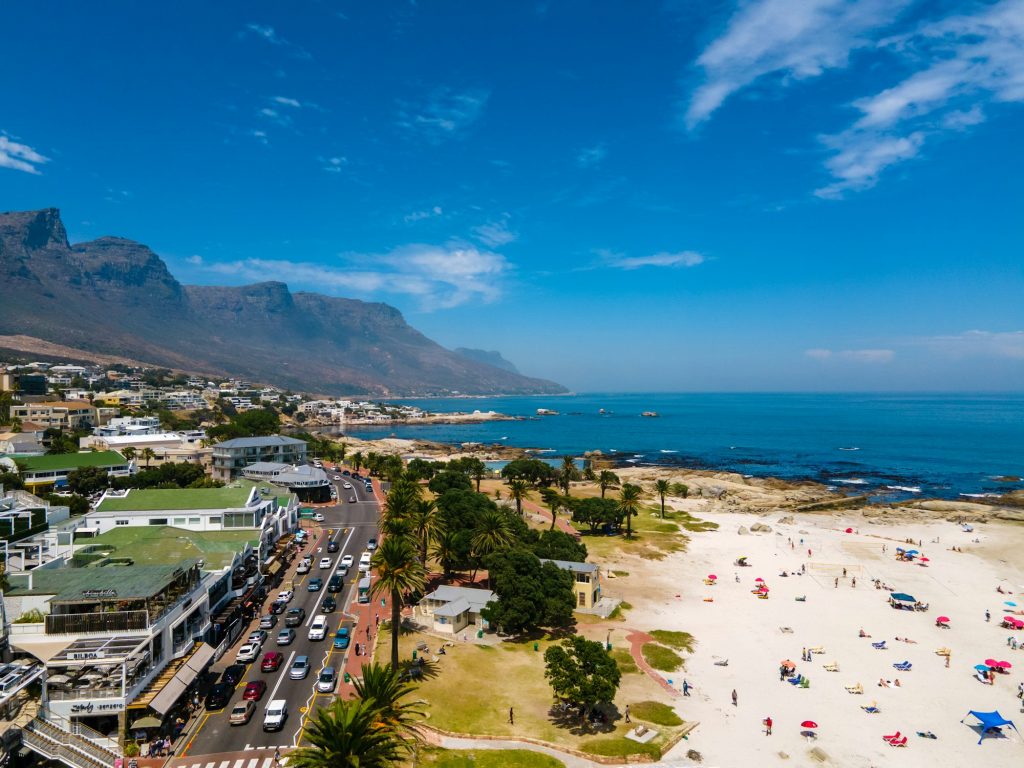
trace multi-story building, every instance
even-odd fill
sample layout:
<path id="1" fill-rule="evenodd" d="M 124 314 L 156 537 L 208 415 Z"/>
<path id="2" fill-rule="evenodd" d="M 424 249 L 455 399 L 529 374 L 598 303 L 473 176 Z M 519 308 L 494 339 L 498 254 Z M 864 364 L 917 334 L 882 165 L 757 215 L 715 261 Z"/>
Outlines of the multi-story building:
<path id="1" fill-rule="evenodd" d="M 226 482 L 240 476 L 245 467 L 258 462 L 270 462 L 294 465 L 307 463 L 307 442 L 279 435 L 239 438 L 222 442 L 213 446 L 213 459 L 212 478 Z"/>
<path id="2" fill-rule="evenodd" d="M 123 407 L 141 407 L 144 403 L 144 398 L 142 393 L 138 391 L 130 389 L 123 389 L 114 391 L 97 393 L 94 398 L 93 402 L 110 406 Z"/>
<path id="3" fill-rule="evenodd" d="M 330 501 L 332 486 L 326 472 L 308 464 L 294 465 L 271 462 L 258 462 L 244 468 L 242 473 L 245 478 L 255 481 L 264 481 L 286 489 L 297 496 L 301 501 L 317 503 Z"/>
<path id="4" fill-rule="evenodd" d="M 577 610 L 588 611 L 594 609 L 601 598 L 601 583 L 599 566 L 595 564 L 541 558 L 541 562 L 550 562 L 562 569 L 571 573 L 573 577 L 573 587 Z"/>
<path id="5" fill-rule="evenodd" d="M 0 484 L 0 541 L 3 547 L 4 565 L 8 563 L 9 553 L 8 544 L 46 529 L 48 521 L 48 504 L 30 493 L 18 490 L 5 490 Z"/>
<path id="6" fill-rule="evenodd" d="M 162 432 L 160 420 L 157 416 L 144 416 L 142 417 L 118 417 L 112 418 L 104 425 L 93 430 L 93 434 L 99 436 L 149 435 Z"/>
<path id="7" fill-rule="evenodd" d="M 127 476 L 135 472 L 135 464 L 116 451 L 90 451 L 90 452 L 67 454 L 55 454 L 36 456 L 16 456 L 16 461 L 21 465 L 19 472 L 26 487 L 35 492 L 46 491 L 67 486 L 67 476 L 71 471 L 85 467 L 101 467 L 107 470 L 108 476 Z"/>
<path id="8" fill-rule="evenodd" d="M 84 401 L 59 401 L 30 403 L 10 406 L 10 417 L 19 419 L 23 422 L 28 421 L 42 425 L 46 428 L 56 428 L 64 430 L 72 430 L 95 427 L 98 422 L 96 409 L 89 403 Z"/>

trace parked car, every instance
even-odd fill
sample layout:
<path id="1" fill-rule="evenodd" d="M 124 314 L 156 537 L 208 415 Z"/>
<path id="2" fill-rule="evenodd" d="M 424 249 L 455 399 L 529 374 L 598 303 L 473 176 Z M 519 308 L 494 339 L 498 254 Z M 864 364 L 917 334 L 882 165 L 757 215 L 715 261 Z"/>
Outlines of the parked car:
<path id="1" fill-rule="evenodd" d="M 248 642 L 257 644 L 261 646 L 265 643 L 268 637 L 268 633 L 262 629 L 257 629 L 249 633 Z"/>
<path id="2" fill-rule="evenodd" d="M 252 643 L 246 643 L 240 647 L 236 654 L 236 663 L 250 663 L 256 659 L 260 650 L 260 646 Z"/>
<path id="3" fill-rule="evenodd" d="M 234 685 L 226 682 L 221 682 L 212 686 L 209 691 L 205 700 L 205 708 L 207 711 L 218 710 L 226 706 L 234 688 Z"/>
<path id="4" fill-rule="evenodd" d="M 303 679 L 308 675 L 310 667 L 308 656 L 303 655 L 295 658 L 289 670 L 289 677 L 294 680 L 299 680 Z"/>
<path id="5" fill-rule="evenodd" d="M 323 601 L 321 605 L 321 610 L 325 613 L 331 613 L 335 611 L 337 607 L 336 600 L 331 596 L 327 596 Z"/>
<path id="6" fill-rule="evenodd" d="M 246 673 L 246 667 L 241 664 L 232 664 L 225 669 L 221 678 L 221 682 L 234 686 L 240 682 Z"/>
<path id="7" fill-rule="evenodd" d="M 325 518 L 322 513 L 315 513 L 314 518 L 315 522 L 324 522 Z"/>
<path id="8" fill-rule="evenodd" d="M 337 676 L 334 667 L 324 667 L 318 677 L 316 688 L 318 692 L 325 693 L 329 693 L 333 692 L 337 681 Z"/>
<path id="9" fill-rule="evenodd" d="M 263 726 L 263 731 L 280 731 L 283 727 L 288 715 L 287 708 L 287 702 L 283 699 L 278 699 L 270 702 L 267 707 L 264 719 Z"/>
<path id="10" fill-rule="evenodd" d="M 285 646 L 290 644 L 294 641 L 296 634 L 294 630 L 290 628 L 286 628 L 279 631 L 276 641 L 278 646 Z"/>
<path id="11" fill-rule="evenodd" d="M 372 538 L 368 540 L 366 547 L 368 551 L 372 552 L 377 549 L 378 543 L 376 538 Z"/>
<path id="12" fill-rule="evenodd" d="M 333 644 L 334 649 L 348 649 L 350 642 L 350 630 L 346 627 L 340 627 L 334 635 Z"/>
<path id="13" fill-rule="evenodd" d="M 327 587 L 328 592 L 333 593 L 340 592 L 343 587 L 343 579 L 337 573 L 329 579 Z"/>
<path id="14" fill-rule="evenodd" d="M 291 602 L 294 596 L 294 591 L 290 590 L 283 590 L 277 595 L 277 600 L 287 603 Z"/>
<path id="15" fill-rule="evenodd" d="M 278 600 L 271 604 L 270 609 L 271 614 L 276 616 L 284 612 L 287 607 L 287 602 Z"/>
<path id="16" fill-rule="evenodd" d="M 296 627 L 301 625 L 305 618 L 306 614 L 304 608 L 299 607 L 289 609 L 286 615 L 285 622 L 285 627 Z"/>
<path id="17" fill-rule="evenodd" d="M 345 554 L 341 559 L 340 566 L 349 567 L 353 566 L 354 560 L 353 555 L 349 554 Z"/>
<path id="18" fill-rule="evenodd" d="M 308 573 L 311 568 L 309 561 L 304 560 L 299 563 L 296 569 L 296 574 L 301 574 Z"/>
<path id="19" fill-rule="evenodd" d="M 261 617 L 259 625 L 260 629 L 271 629 L 277 624 L 277 615 L 270 613 Z"/>
<path id="20" fill-rule="evenodd" d="M 340 547 L 339 543 L 336 541 L 331 541 L 328 543 L 327 550 L 330 553 L 334 553 L 339 551 Z"/>
<path id="21" fill-rule="evenodd" d="M 321 590 L 323 586 L 323 580 L 320 578 L 313 578 L 308 581 L 307 587 L 308 592 L 316 592 Z"/>
<path id="22" fill-rule="evenodd" d="M 229 725 L 244 725 L 248 723 L 252 717 L 256 709 L 255 701 L 249 700 L 244 700 L 237 703 L 230 712 L 229 721 Z"/>
<path id="23" fill-rule="evenodd" d="M 267 690 L 267 684 L 262 680 L 255 681 L 252 681 L 247 684 L 243 692 L 243 700 L 255 701 L 259 701 Z"/>
<path id="24" fill-rule="evenodd" d="M 272 651 L 264 654 L 261 664 L 261 672 L 275 672 L 283 662 L 284 658 L 283 653 Z"/>

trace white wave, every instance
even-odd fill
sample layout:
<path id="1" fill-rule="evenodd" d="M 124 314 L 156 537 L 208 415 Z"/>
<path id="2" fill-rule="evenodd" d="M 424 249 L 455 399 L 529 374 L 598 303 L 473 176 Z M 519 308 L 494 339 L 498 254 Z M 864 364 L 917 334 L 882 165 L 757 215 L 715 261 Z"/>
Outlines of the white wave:
<path id="1" fill-rule="evenodd" d="M 661 449 L 659 453 L 668 454 L 673 454 L 679 452 L 676 450 Z"/>
<path id="2" fill-rule="evenodd" d="M 961 497 L 972 498 L 1000 498 L 1001 494 L 993 493 L 961 493 L 959 494 Z"/>
<path id="3" fill-rule="evenodd" d="M 636 458 L 643 458 L 644 455 L 642 454 L 634 454 L 633 456 Z"/>
<path id="4" fill-rule="evenodd" d="M 636 463 L 640 460 L 636 458 L 630 458 L 632 459 L 627 459 L 627 462 L 632 463 Z"/>
<path id="5" fill-rule="evenodd" d="M 854 478 L 852 479 L 835 479 L 834 482 L 852 485 L 866 485 L 868 481 L 858 478 Z"/>
<path id="6" fill-rule="evenodd" d="M 844 451 L 858 451 L 861 449 L 858 447 L 840 447 L 839 450 Z"/>
<path id="7" fill-rule="evenodd" d="M 897 491 L 901 491 L 911 493 L 921 493 L 922 489 L 920 487 L 910 486 L 888 485 L 887 484 L 886 488 Z"/>

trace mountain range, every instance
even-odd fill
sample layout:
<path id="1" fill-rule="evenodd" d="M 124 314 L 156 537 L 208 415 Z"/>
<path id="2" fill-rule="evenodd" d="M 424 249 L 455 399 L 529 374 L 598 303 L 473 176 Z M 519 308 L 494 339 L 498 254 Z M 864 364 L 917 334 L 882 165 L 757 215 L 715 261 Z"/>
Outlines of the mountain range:
<path id="1" fill-rule="evenodd" d="M 117 236 L 70 245 L 57 208 L 0 214 L 0 334 L 30 337 L 97 354 L 122 356 L 150 364 L 204 374 L 237 377 L 301 391 L 341 395 L 406 396 L 516 394 L 553 394 L 567 391 L 554 382 L 522 376 L 497 353 L 461 354 L 442 347 L 406 323 L 400 311 L 390 305 L 304 292 L 291 292 L 284 283 L 272 281 L 234 287 L 182 285 L 173 277 L 164 261 L 146 245 Z"/>

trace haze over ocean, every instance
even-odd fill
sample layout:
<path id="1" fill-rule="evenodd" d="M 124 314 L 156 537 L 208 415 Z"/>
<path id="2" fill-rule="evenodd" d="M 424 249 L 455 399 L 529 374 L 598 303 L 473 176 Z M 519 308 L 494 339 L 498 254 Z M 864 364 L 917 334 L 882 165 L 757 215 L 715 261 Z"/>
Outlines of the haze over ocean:
<path id="1" fill-rule="evenodd" d="M 894 499 L 922 496 L 950 498 L 965 494 L 1002 493 L 1024 487 L 1024 483 L 998 481 L 997 476 L 1024 477 L 1024 395 L 962 394 L 704 394 L 614 394 L 588 393 L 571 396 L 412 400 L 402 401 L 434 412 L 488 410 L 530 418 L 526 420 L 449 425 L 358 427 L 348 433 L 363 438 L 390 436 L 446 442 L 498 443 L 543 450 L 553 456 L 598 450 L 637 465 L 656 464 L 725 469 L 751 475 L 813 479 L 853 491 L 877 490 Z M 535 417 L 537 407 L 560 411 L 558 416 Z M 641 418 L 642 411 L 657 411 L 658 418 Z"/>

